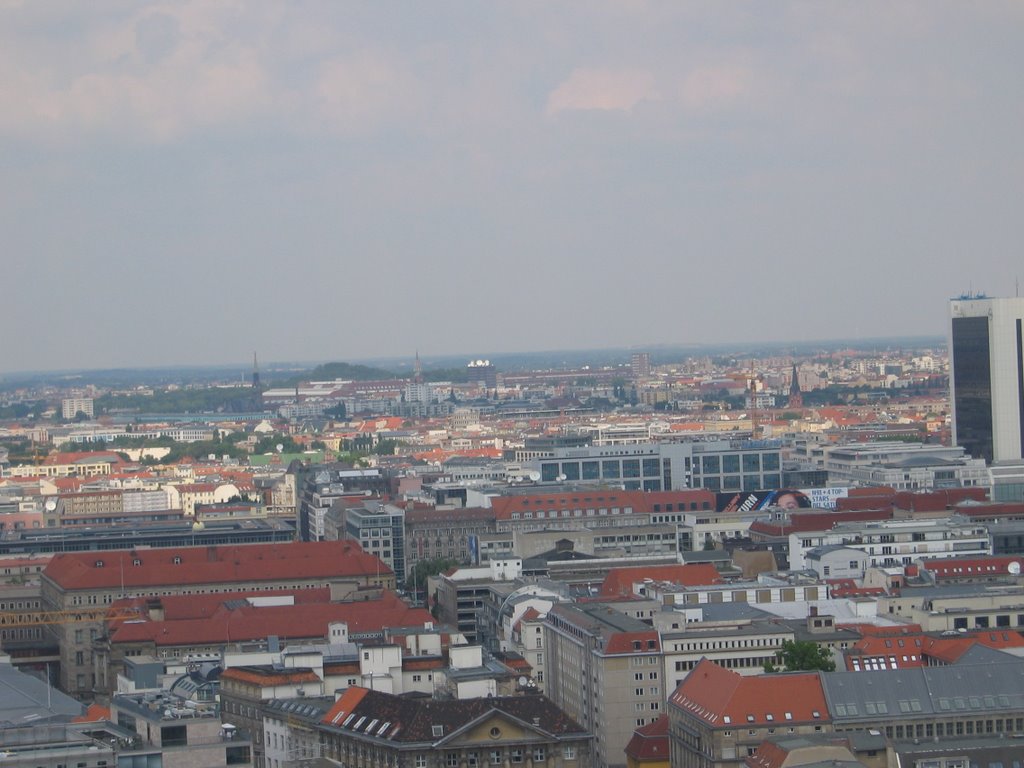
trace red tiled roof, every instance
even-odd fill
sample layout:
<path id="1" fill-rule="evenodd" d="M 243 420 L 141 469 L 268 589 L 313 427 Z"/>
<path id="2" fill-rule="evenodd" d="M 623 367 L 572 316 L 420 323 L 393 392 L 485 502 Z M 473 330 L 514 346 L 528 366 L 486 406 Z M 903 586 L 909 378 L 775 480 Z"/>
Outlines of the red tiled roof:
<path id="1" fill-rule="evenodd" d="M 535 620 L 543 618 L 544 615 L 534 607 L 532 605 L 526 609 L 513 626 L 513 631 L 518 631 L 522 622 L 527 621 Z"/>
<path id="2" fill-rule="evenodd" d="M 414 671 L 440 669 L 445 667 L 445 662 L 443 658 L 437 657 L 407 657 L 402 660 L 403 670 Z"/>
<path id="3" fill-rule="evenodd" d="M 153 643 L 157 646 L 176 646 L 191 643 L 211 644 L 262 639 L 272 635 L 287 639 L 327 637 L 329 624 L 336 622 L 346 622 L 351 635 L 377 634 L 386 628 L 422 626 L 433 619 L 426 609 L 410 607 L 390 592 L 386 597 L 377 600 L 342 603 L 308 603 L 284 606 L 221 605 L 212 616 L 176 620 L 123 622 L 112 632 L 111 643 Z"/>
<path id="4" fill-rule="evenodd" d="M 923 561 L 923 567 L 934 574 L 936 579 L 949 579 L 985 576 L 998 576 L 1011 574 L 1011 565 L 1016 564 L 1016 572 L 1021 573 L 1021 567 L 1024 563 L 1024 556 L 993 556 L 988 557 L 953 558 L 947 559 L 931 559 Z"/>
<path id="5" fill-rule="evenodd" d="M 300 542 L 211 547 L 191 547 L 56 554 L 42 574 L 66 590 L 89 590 L 122 587 L 135 590 L 168 585 L 239 583 L 305 579 L 364 578 L 375 575 L 392 575 L 392 570 L 377 557 L 362 550 L 355 541 Z"/>
<path id="6" fill-rule="evenodd" d="M 608 637 L 603 652 L 608 655 L 619 654 L 629 654 L 638 653 L 638 647 L 640 652 L 660 651 L 660 637 L 657 631 L 649 632 L 616 632 Z"/>
<path id="7" fill-rule="evenodd" d="M 642 566 L 611 569 L 607 574 L 600 591 L 601 597 L 632 596 L 634 584 L 649 579 L 655 582 L 667 582 L 681 586 L 703 586 L 721 583 L 720 575 L 713 565 L 705 563 L 697 563 L 684 565 Z"/>
<path id="8" fill-rule="evenodd" d="M 757 748 L 754 754 L 746 758 L 746 765 L 761 768 L 783 768 L 785 762 L 789 756 L 789 752 L 777 743 L 769 740 L 764 740 Z"/>
<path id="9" fill-rule="evenodd" d="M 347 716 L 352 713 L 355 708 L 370 690 L 357 686 L 350 686 L 335 703 L 333 707 L 327 712 L 322 720 L 323 723 L 335 725 L 341 725 Z"/>
<path id="10" fill-rule="evenodd" d="M 649 762 L 663 762 L 669 760 L 668 716 L 663 713 L 650 724 L 637 728 L 625 748 L 625 752 L 627 756 L 640 763 Z"/>
<path id="11" fill-rule="evenodd" d="M 796 512 L 791 514 L 787 522 L 780 522 L 761 520 L 756 520 L 750 524 L 750 531 L 772 536 L 784 536 L 794 533 L 831 530 L 836 524 L 844 522 L 865 522 L 892 519 L 892 513 L 891 508 L 886 510 L 867 510 L 824 512 Z"/>
<path id="12" fill-rule="evenodd" d="M 927 638 L 925 652 L 928 656 L 946 663 L 954 663 L 968 650 L 974 645 L 978 644 L 995 649 L 1018 649 L 1024 647 L 1024 638 L 1016 632 L 1007 630 L 983 630 L 964 634 L 954 637 Z"/>
<path id="13" fill-rule="evenodd" d="M 691 671 L 669 699 L 670 703 L 713 725 L 720 728 L 741 727 L 747 724 L 784 726 L 788 723 L 820 723 L 829 721 L 829 714 L 819 675 L 815 673 L 787 673 L 744 677 L 705 658 Z"/>
<path id="14" fill-rule="evenodd" d="M 972 518 L 993 519 L 1018 519 L 1024 516 L 1024 504 L 1013 502 L 993 502 L 984 504 L 966 503 L 958 504 L 954 506 L 956 513 Z"/>
<path id="15" fill-rule="evenodd" d="M 281 670 L 256 671 L 243 667 L 232 667 L 222 672 L 220 680 L 234 680 L 245 683 L 264 686 L 309 683 L 320 683 L 320 678 L 311 670 Z"/>
<path id="16" fill-rule="evenodd" d="M 89 705 L 85 714 L 73 718 L 71 722 L 78 723 L 87 723 L 109 721 L 111 717 L 111 709 L 100 704 L 94 703 Z"/>
<path id="17" fill-rule="evenodd" d="M 98 452 L 60 452 L 51 454 L 44 458 L 43 464 L 49 466 L 60 465 L 99 463 L 108 463 L 112 465 L 117 465 L 124 462 L 115 452 L 100 451 Z"/>
<path id="18" fill-rule="evenodd" d="M 331 602 L 329 586 L 312 589 L 293 589 L 226 592 L 202 594 L 161 596 L 157 598 L 142 596 L 122 599 L 114 602 L 110 608 L 135 608 L 145 615 L 150 608 L 162 611 L 164 621 L 206 618 L 214 615 L 225 602 L 233 600 L 243 600 L 250 597 L 256 598 L 291 596 L 294 604 L 315 603 L 327 603 Z"/>

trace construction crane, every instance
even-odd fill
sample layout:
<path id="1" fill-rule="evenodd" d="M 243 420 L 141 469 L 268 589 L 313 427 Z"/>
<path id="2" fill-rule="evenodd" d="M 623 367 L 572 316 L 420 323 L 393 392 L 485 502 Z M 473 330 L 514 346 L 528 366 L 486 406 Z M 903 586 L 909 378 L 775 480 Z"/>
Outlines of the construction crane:
<path id="1" fill-rule="evenodd" d="M 121 608 L 113 609 L 103 606 L 99 606 L 95 608 L 51 611 L 34 611 L 0 612 L 0 627 L 17 627 L 98 622 L 113 620 L 136 620 L 143 618 L 137 608 Z"/>

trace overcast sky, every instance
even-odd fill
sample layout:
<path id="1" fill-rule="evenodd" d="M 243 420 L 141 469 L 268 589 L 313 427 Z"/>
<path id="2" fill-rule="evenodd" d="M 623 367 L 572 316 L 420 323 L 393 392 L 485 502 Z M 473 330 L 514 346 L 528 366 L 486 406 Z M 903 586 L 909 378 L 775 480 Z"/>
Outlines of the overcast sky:
<path id="1" fill-rule="evenodd" d="M 945 335 L 948 297 L 971 290 L 1011 296 L 1024 272 L 1024 2 L 839 3 L 529 2 L 169 2 L 0 0 L 0 283 L 4 321 L 0 371 L 241 362 L 258 349 L 262 360 L 333 359 L 581 348 L 927 334 Z"/>

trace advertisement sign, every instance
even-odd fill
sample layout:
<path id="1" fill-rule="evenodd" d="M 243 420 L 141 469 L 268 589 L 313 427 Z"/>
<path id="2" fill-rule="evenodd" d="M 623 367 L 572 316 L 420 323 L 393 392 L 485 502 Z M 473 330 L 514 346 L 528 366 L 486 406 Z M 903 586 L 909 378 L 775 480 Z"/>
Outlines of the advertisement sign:
<path id="1" fill-rule="evenodd" d="M 836 499 L 848 496 L 848 487 L 830 488 L 784 489 L 736 492 L 728 493 L 716 493 L 716 507 L 719 512 L 748 512 L 773 507 L 789 510 L 817 508 L 822 509 L 836 509 Z"/>

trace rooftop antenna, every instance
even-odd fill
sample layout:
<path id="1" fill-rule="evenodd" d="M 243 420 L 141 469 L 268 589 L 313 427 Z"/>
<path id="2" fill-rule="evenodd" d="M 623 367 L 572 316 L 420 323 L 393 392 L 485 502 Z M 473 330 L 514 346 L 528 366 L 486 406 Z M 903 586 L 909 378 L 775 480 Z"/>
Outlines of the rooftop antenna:
<path id="1" fill-rule="evenodd" d="M 257 359 L 257 354 L 254 350 L 253 357 L 252 388 L 258 389 L 260 385 L 260 378 Z"/>

